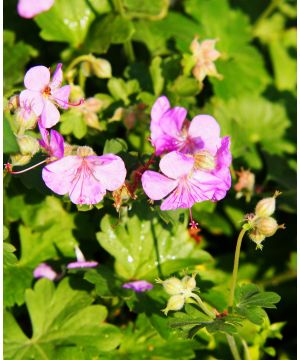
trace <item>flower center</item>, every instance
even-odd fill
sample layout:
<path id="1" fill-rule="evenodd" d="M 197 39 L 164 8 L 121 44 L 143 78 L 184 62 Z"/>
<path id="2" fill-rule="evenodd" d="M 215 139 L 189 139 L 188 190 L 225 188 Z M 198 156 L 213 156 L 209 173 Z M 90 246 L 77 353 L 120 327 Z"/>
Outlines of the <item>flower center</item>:
<path id="1" fill-rule="evenodd" d="M 51 88 L 48 86 L 47 85 L 43 91 L 43 95 L 46 96 L 50 96 L 51 94 Z"/>
<path id="2" fill-rule="evenodd" d="M 194 168 L 197 170 L 203 169 L 206 170 L 214 170 L 216 166 L 215 160 L 214 156 L 209 153 L 208 151 L 204 150 L 202 151 L 200 151 L 195 154 L 194 155 L 194 161 L 195 159 Z"/>
<path id="3" fill-rule="evenodd" d="M 95 155 L 95 154 L 92 148 L 87 146 L 81 146 L 77 148 L 77 155 L 83 157 L 89 156 L 91 155 Z"/>

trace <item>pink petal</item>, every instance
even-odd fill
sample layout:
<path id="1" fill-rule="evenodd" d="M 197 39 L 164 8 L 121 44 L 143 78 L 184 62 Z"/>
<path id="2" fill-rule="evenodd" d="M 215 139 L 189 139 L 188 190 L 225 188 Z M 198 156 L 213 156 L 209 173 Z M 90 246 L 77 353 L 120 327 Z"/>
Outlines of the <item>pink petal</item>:
<path id="1" fill-rule="evenodd" d="M 154 123 L 160 120 L 160 119 L 164 114 L 168 110 L 170 109 L 170 104 L 166 96 L 162 96 L 158 98 L 154 104 L 151 110 L 151 123 L 154 122 Z"/>
<path id="2" fill-rule="evenodd" d="M 51 96 L 52 98 L 58 105 L 64 109 L 68 109 L 69 103 L 69 97 L 71 89 L 71 87 L 70 85 L 66 85 L 64 86 L 53 91 L 52 90 Z"/>
<path id="3" fill-rule="evenodd" d="M 144 172 L 141 179 L 143 188 L 148 197 L 153 200 L 159 200 L 163 198 L 176 188 L 178 182 L 175 180 L 170 179 L 163 175 L 153 171 L 148 170 Z"/>
<path id="4" fill-rule="evenodd" d="M 20 93 L 20 97 L 19 99 L 21 107 L 30 107 L 35 114 L 36 116 L 40 116 L 43 110 L 45 101 L 43 97 L 40 92 L 28 90 L 24 90 Z"/>
<path id="5" fill-rule="evenodd" d="M 187 110 L 181 107 L 173 107 L 175 108 L 169 110 L 165 115 L 163 115 L 159 122 L 160 125 L 164 133 L 169 135 L 173 137 L 177 137 L 180 136 L 181 131 L 183 123 L 186 118 L 187 112 Z"/>
<path id="6" fill-rule="evenodd" d="M 42 112 L 40 121 L 44 128 L 50 128 L 57 124 L 60 118 L 60 114 L 58 110 L 52 102 L 48 100 L 46 100 L 45 103 L 45 105 Z"/>
<path id="7" fill-rule="evenodd" d="M 47 187 L 51 189 L 54 192 L 60 195 L 63 195 L 68 193 L 72 187 L 72 183 L 75 177 L 77 172 L 82 164 L 82 158 L 78 156 L 66 156 L 45 166 L 42 172 L 42 177 Z"/>
<path id="8" fill-rule="evenodd" d="M 94 261 L 78 261 L 76 262 L 72 262 L 67 265 L 68 270 L 69 269 L 82 268 L 89 268 L 96 267 L 98 266 L 98 262 Z"/>
<path id="9" fill-rule="evenodd" d="M 177 179 L 181 177 L 190 173 L 194 165 L 194 158 L 191 156 L 185 155 L 179 152 L 175 151 L 172 152 L 167 154 L 160 160 L 160 164 L 159 165 L 162 172 L 167 176 L 173 179 Z"/>
<path id="10" fill-rule="evenodd" d="M 69 191 L 70 200 L 75 204 L 85 204 L 90 205 L 99 203 L 103 198 L 106 192 L 105 188 L 103 186 L 93 175 L 90 170 L 86 167 L 82 165 L 78 172 L 77 176 L 73 179 L 71 187 Z"/>
<path id="11" fill-rule="evenodd" d="M 51 155 L 57 158 L 62 158 L 64 155 L 64 139 L 62 135 L 56 131 L 55 130 L 51 130 L 50 133 L 50 145 Z"/>
<path id="12" fill-rule="evenodd" d="M 46 149 L 47 150 L 50 144 L 49 143 L 49 133 L 47 129 L 43 127 L 39 120 L 38 123 L 38 125 L 40 133 L 43 139 L 39 140 L 40 146 Z"/>
<path id="13" fill-rule="evenodd" d="M 89 156 L 86 158 L 92 171 L 94 175 L 101 183 L 107 190 L 112 191 L 116 190 L 121 187 L 124 183 L 126 176 L 126 170 L 125 165 L 123 161 L 119 156 L 112 154 L 107 154 L 102 156 Z"/>
<path id="14" fill-rule="evenodd" d="M 62 65 L 60 62 L 57 66 L 55 71 L 52 77 L 52 79 L 50 83 L 50 87 L 52 91 L 60 87 L 61 84 L 63 79 Z"/>
<path id="15" fill-rule="evenodd" d="M 17 8 L 18 13 L 21 17 L 26 18 L 31 18 L 40 13 L 44 11 L 46 11 L 50 9 L 54 3 L 54 0 L 19 0 Z"/>
<path id="16" fill-rule="evenodd" d="M 54 280 L 56 279 L 58 275 L 50 266 L 45 263 L 41 263 L 35 268 L 33 274 L 34 278 L 47 278 L 50 280 Z"/>
<path id="17" fill-rule="evenodd" d="M 44 66 L 37 66 L 30 68 L 26 73 L 24 79 L 24 83 L 25 87 L 29 90 L 42 92 L 49 84 L 50 78 L 50 72 L 48 68 Z"/>
<path id="18" fill-rule="evenodd" d="M 200 138 L 204 143 L 204 148 L 209 151 L 213 154 L 215 154 L 220 145 L 220 129 L 219 125 L 215 119 L 211 116 L 207 115 L 199 115 L 194 117 L 190 125 L 188 132 L 191 138 Z"/>

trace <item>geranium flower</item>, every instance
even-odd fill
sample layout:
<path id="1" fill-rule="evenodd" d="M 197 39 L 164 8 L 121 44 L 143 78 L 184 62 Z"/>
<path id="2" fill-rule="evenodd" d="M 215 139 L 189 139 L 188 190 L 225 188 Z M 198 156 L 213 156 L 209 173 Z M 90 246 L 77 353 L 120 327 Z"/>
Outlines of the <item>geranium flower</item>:
<path id="1" fill-rule="evenodd" d="M 26 72 L 24 79 L 24 84 L 27 90 L 23 90 L 20 94 L 20 102 L 31 104 L 31 108 L 36 115 L 36 116 L 40 116 L 40 122 L 44 128 L 49 128 L 54 126 L 59 120 L 60 114 L 56 106 L 67 109 L 69 105 L 79 105 L 77 104 L 70 104 L 68 100 L 71 88 L 69 85 L 61 86 L 63 75 L 61 68 L 62 68 L 62 64 L 58 64 L 51 81 L 50 80 L 50 70 L 44 66 L 37 66 L 33 67 Z"/>
<path id="2" fill-rule="evenodd" d="M 98 266 L 98 262 L 96 261 L 87 261 L 78 246 L 76 246 L 75 249 L 76 256 L 77 260 L 76 262 L 72 262 L 67 265 L 68 270 L 69 269 L 84 268 L 90 268 Z"/>
<path id="3" fill-rule="evenodd" d="M 108 154 L 101 156 L 97 156 L 90 147 L 84 146 L 77 149 L 77 155 L 66 156 L 45 166 L 42 172 L 42 177 L 47 187 L 59 195 L 69 194 L 71 201 L 76 204 L 96 204 L 101 201 L 106 193 L 106 190 L 113 191 L 122 186 L 125 180 L 126 174 L 125 166 L 123 160 L 119 157 L 113 154 Z"/>
<path id="4" fill-rule="evenodd" d="M 33 17 L 42 12 L 48 11 L 53 5 L 54 4 L 54 0 L 19 0 L 17 7 L 18 14 L 22 17 L 28 19 Z"/>
<path id="5" fill-rule="evenodd" d="M 143 292 L 151 290 L 153 287 L 154 286 L 150 283 L 144 280 L 136 280 L 138 281 L 134 281 L 128 282 L 123 284 L 122 287 L 126 289 L 131 289 L 135 291 L 136 292 Z"/>
<path id="6" fill-rule="evenodd" d="M 160 207 L 163 210 L 173 210 L 179 208 L 191 208 L 194 203 L 201 202 L 207 200 L 217 201 L 222 199 L 226 194 L 231 185 L 231 179 L 229 167 L 231 162 L 230 145 L 230 141 L 229 137 L 225 137 L 221 140 L 221 144 L 216 153 L 212 153 L 208 150 L 201 150 L 192 155 L 184 154 L 174 151 L 169 153 L 162 158 L 159 165 L 163 174 L 148 170 L 142 176 L 142 185 L 145 192 L 151 200 L 157 200 L 165 198 Z"/>
<path id="7" fill-rule="evenodd" d="M 170 104 L 168 100 L 165 96 L 161 96 L 154 104 L 151 111 L 151 123 L 150 127 L 151 131 L 151 141 L 156 151 L 156 155 L 160 155 L 165 152 L 176 150 L 183 153 L 192 154 L 204 149 L 209 150 L 214 156 L 221 143 L 220 134 L 220 128 L 216 120 L 210 115 L 196 115 L 191 122 L 186 120 L 187 110 L 181 107 L 170 108 Z"/>
<path id="8" fill-rule="evenodd" d="M 58 276 L 58 275 L 50 266 L 45 263 L 41 263 L 35 268 L 33 274 L 34 278 L 47 278 L 50 280 L 55 280 Z"/>
<path id="9" fill-rule="evenodd" d="M 59 133 L 57 131 L 53 130 L 50 131 L 50 136 L 48 130 L 41 125 L 43 124 L 38 123 L 40 133 L 41 133 L 42 138 L 39 142 L 40 146 L 46 151 L 51 158 L 62 158 L 64 155 L 64 141 L 63 136 Z"/>
<path id="10" fill-rule="evenodd" d="M 191 44 L 190 48 L 193 54 L 194 59 L 196 64 L 193 69 L 193 74 L 198 81 L 202 82 L 206 76 L 212 76 L 221 79 L 224 77 L 220 74 L 219 74 L 214 63 L 214 61 L 218 59 L 221 55 L 220 52 L 215 49 L 215 45 L 217 41 L 216 39 L 212 39 L 204 40 L 200 44 L 197 37 L 195 37 Z"/>

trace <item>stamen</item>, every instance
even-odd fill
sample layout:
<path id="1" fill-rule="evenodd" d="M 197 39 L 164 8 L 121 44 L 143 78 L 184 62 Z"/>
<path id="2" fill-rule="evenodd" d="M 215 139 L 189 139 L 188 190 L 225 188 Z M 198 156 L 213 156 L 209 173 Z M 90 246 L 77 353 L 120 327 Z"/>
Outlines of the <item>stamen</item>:
<path id="1" fill-rule="evenodd" d="M 199 224 L 193 220 L 192 213 L 192 211 L 190 207 L 189 209 L 190 216 L 190 220 L 191 222 L 189 224 L 192 229 L 197 229 Z"/>
<path id="2" fill-rule="evenodd" d="M 8 173 L 13 174 L 21 174 L 31 170 L 49 161 L 48 160 L 47 158 L 46 160 L 44 160 L 26 169 L 19 171 L 12 171 L 12 164 L 8 163 L 5 164 L 5 169 Z"/>

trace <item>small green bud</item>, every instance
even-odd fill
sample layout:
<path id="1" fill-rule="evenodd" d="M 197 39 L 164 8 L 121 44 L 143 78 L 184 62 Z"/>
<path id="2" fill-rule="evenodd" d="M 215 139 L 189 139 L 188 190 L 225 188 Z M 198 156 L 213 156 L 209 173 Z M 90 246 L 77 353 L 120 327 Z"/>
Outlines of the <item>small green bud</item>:
<path id="1" fill-rule="evenodd" d="M 259 217 L 255 222 L 255 226 L 258 232 L 266 237 L 268 237 L 273 236 L 276 232 L 278 228 L 278 226 L 277 222 L 274 218 L 270 217 Z"/>
<path id="2" fill-rule="evenodd" d="M 23 155 L 28 155 L 32 156 L 39 151 L 39 144 L 38 140 L 28 135 L 23 135 L 16 138 L 20 149 L 20 153 Z"/>
<path id="3" fill-rule="evenodd" d="M 31 155 L 25 155 L 17 154 L 15 155 L 11 155 L 11 165 L 14 166 L 23 166 L 29 163 L 32 157 Z"/>
<path id="4" fill-rule="evenodd" d="M 84 98 L 84 93 L 81 87 L 77 85 L 72 85 L 71 88 L 70 96 L 70 100 L 71 102 L 75 102 L 83 98 Z M 83 106 L 82 104 L 81 107 Z"/>
<path id="5" fill-rule="evenodd" d="M 270 216 L 274 213 L 275 209 L 276 203 L 275 199 L 282 193 L 278 191 L 275 191 L 273 197 L 266 198 L 259 201 L 256 206 L 255 210 L 255 214 L 260 217 L 266 217 Z"/>
<path id="6" fill-rule="evenodd" d="M 171 310 L 173 311 L 177 311 L 183 308 L 185 301 L 185 297 L 182 295 L 174 295 L 170 297 L 168 301 L 167 306 L 166 308 L 162 310 L 166 316 L 169 313 L 167 312 Z"/>
<path id="7" fill-rule="evenodd" d="M 175 277 L 172 277 L 164 281 L 157 279 L 156 282 L 162 284 L 164 288 L 165 291 L 170 295 L 176 295 L 181 294 L 184 292 L 184 288 L 183 284 L 180 280 Z"/>
<path id="8" fill-rule="evenodd" d="M 33 111 L 27 109 L 27 110 L 23 108 L 18 108 L 15 113 L 14 118 L 14 125 L 17 133 L 20 134 L 24 133 L 27 130 L 33 129 L 36 125 L 38 118 Z"/>
<path id="9" fill-rule="evenodd" d="M 110 78 L 112 75 L 112 70 L 110 62 L 104 59 L 97 58 L 92 64 L 92 68 L 93 72 L 97 77 L 102 78 Z"/>
<path id="10" fill-rule="evenodd" d="M 185 276 L 181 281 L 185 289 L 189 291 L 193 291 L 196 287 L 196 282 L 195 278 L 196 274 L 191 277 L 189 276 Z"/>

